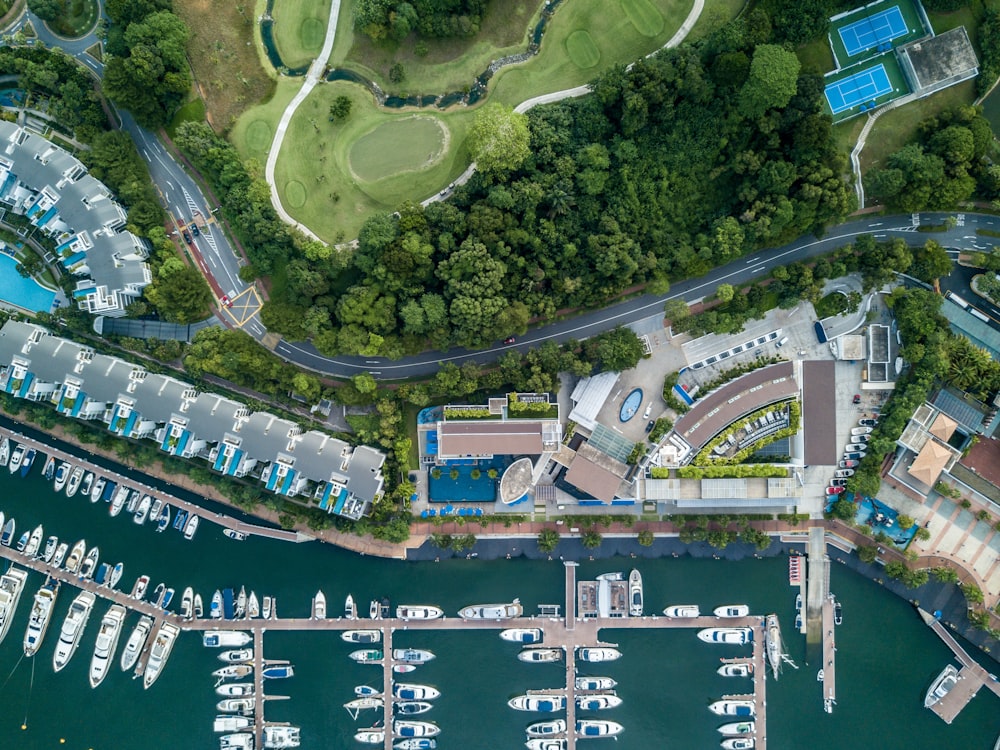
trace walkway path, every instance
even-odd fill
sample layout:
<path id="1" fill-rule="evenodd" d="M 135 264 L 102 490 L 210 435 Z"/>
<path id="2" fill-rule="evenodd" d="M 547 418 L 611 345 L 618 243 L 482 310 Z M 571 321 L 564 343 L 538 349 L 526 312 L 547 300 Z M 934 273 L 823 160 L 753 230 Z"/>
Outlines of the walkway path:
<path id="1" fill-rule="evenodd" d="M 309 228 L 295 220 L 284 210 L 274 178 L 275 165 L 289 124 L 296 110 L 321 79 L 334 44 L 340 8 L 341 0 L 331 0 L 327 31 L 322 49 L 309 68 L 302 86 L 283 113 L 275 132 L 268 154 L 265 170 L 265 179 L 269 185 L 272 204 L 282 220 L 294 226 L 312 239 L 323 242 Z"/>

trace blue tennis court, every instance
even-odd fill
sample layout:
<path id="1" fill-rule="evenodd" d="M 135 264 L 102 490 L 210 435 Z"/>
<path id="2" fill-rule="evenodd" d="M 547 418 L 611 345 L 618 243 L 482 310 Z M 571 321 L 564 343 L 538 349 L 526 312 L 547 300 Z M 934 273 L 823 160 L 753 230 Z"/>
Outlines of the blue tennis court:
<path id="1" fill-rule="evenodd" d="M 855 22 L 839 29 L 840 36 L 848 55 L 852 57 L 867 50 L 879 47 L 891 41 L 908 33 L 908 29 L 899 6 L 895 6 Z"/>
<path id="2" fill-rule="evenodd" d="M 830 84 L 825 89 L 825 94 L 833 115 L 849 109 L 855 106 L 874 99 L 893 90 L 889 77 L 882 63 L 853 75 Z"/>

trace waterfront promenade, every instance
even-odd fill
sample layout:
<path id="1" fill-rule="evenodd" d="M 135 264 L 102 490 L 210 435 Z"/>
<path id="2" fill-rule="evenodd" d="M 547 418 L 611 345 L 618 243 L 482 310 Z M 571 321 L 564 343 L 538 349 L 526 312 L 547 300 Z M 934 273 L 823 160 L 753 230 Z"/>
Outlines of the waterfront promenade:
<path id="1" fill-rule="evenodd" d="M 390 730 L 393 718 L 392 690 L 395 662 L 392 657 L 393 635 L 399 631 L 499 630 L 507 628 L 540 628 L 544 633 L 544 646 L 563 649 L 566 661 L 566 682 L 563 689 L 567 703 L 567 749 L 575 750 L 577 737 L 574 731 L 576 700 L 575 684 L 577 649 L 596 646 L 614 647 L 600 639 L 600 631 L 605 628 L 650 629 L 670 628 L 695 629 L 711 627 L 748 627 L 753 629 L 754 688 L 752 695 L 722 697 L 754 700 L 756 707 L 756 748 L 766 750 L 766 670 L 763 616 L 721 619 L 713 616 L 690 618 L 669 618 L 656 615 L 624 618 L 575 618 L 575 563 L 566 564 L 566 610 L 563 616 L 526 616 L 502 620 L 468 620 L 454 617 L 429 620 L 318 618 L 289 618 L 222 620 L 214 619 L 184 619 L 180 615 L 163 610 L 148 601 L 134 599 L 126 592 L 104 586 L 51 566 L 37 558 L 30 558 L 12 548 L 0 546 L 0 556 L 16 564 L 50 576 L 66 585 L 89 591 L 97 596 L 154 619 L 153 634 L 166 622 L 175 625 L 183 631 L 235 630 L 249 631 L 253 636 L 256 696 L 255 731 L 259 748 L 265 724 L 265 702 L 281 696 L 265 696 L 263 677 L 265 632 L 270 631 L 314 631 L 341 632 L 361 628 L 379 630 L 381 639 L 383 679 L 383 726 Z M 154 638 L 150 636 L 135 670 L 136 677 L 143 673 L 149 650 Z M 391 731 L 386 731 L 385 750 L 390 750 L 395 739 Z"/>

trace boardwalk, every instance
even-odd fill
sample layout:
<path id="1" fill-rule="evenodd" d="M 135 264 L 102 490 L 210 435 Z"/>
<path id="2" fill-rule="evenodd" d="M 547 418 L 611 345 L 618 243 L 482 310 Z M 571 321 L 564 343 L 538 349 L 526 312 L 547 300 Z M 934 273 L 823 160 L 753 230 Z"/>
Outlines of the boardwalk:
<path id="1" fill-rule="evenodd" d="M 257 706 L 254 728 L 259 748 L 265 723 L 265 702 L 282 696 L 265 696 L 263 679 L 264 655 L 264 636 L 266 631 L 320 631 L 341 632 L 361 627 L 379 629 L 384 652 L 382 689 L 384 694 L 383 723 L 386 729 L 385 748 L 390 750 L 394 739 L 392 731 L 393 635 L 396 630 L 425 631 L 458 630 L 498 630 L 506 628 L 541 628 L 544 632 L 544 644 L 548 647 L 563 648 L 566 658 L 567 739 L 567 748 L 576 749 L 575 718 L 576 649 L 589 646 L 615 646 L 600 640 L 599 631 L 604 628 L 672 629 L 694 629 L 710 627 L 749 627 L 753 629 L 754 692 L 746 698 L 755 700 L 757 725 L 756 748 L 766 750 L 765 650 L 763 618 L 758 616 L 721 620 L 713 616 L 690 618 L 670 618 L 659 616 L 620 618 L 574 618 L 575 603 L 569 593 L 575 589 L 576 564 L 566 564 L 566 616 L 532 616 L 503 620 L 467 620 L 456 618 L 425 620 L 317 618 L 287 618 L 227 620 L 199 619 L 186 620 L 174 613 L 163 611 L 147 601 L 134 599 L 127 593 L 96 584 L 60 569 L 54 569 L 39 559 L 29 558 L 12 548 L 0 546 L 0 557 L 122 605 L 127 609 L 154 617 L 154 634 L 165 621 L 187 631 L 226 629 L 252 632 L 254 648 L 254 681 Z M 142 674 L 154 638 L 150 638 L 136 668 L 136 675 Z"/>

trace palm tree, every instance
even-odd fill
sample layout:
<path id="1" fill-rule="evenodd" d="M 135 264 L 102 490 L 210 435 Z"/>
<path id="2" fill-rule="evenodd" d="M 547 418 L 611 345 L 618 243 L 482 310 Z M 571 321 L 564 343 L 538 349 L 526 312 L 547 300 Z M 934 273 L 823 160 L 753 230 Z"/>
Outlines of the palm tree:
<path id="1" fill-rule="evenodd" d="M 560 540 L 560 535 L 557 529 L 546 528 L 539 533 L 537 542 L 539 550 L 544 553 L 549 554 L 554 551 Z"/>

